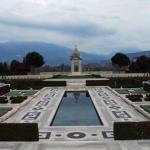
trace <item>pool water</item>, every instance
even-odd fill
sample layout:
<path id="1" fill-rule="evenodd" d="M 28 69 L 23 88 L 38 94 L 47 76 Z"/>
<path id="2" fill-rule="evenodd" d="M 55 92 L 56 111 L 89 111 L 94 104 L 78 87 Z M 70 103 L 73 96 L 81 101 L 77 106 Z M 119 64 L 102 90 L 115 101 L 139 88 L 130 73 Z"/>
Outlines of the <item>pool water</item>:
<path id="1" fill-rule="evenodd" d="M 90 97 L 88 93 L 89 92 L 83 91 L 85 92 L 79 91 L 81 92 L 77 92 L 73 91 L 75 92 L 66 92 L 63 97 L 55 115 L 51 124 L 51 126 L 96 126 L 103 125 L 101 120 L 98 114 Z"/>

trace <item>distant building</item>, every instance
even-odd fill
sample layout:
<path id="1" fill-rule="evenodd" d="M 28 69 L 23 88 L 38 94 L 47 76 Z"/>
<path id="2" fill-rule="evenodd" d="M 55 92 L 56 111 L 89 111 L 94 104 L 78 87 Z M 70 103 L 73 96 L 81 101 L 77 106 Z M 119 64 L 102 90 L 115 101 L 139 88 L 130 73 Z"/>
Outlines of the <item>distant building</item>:
<path id="1" fill-rule="evenodd" d="M 75 75 L 81 74 L 82 72 L 82 59 L 80 55 L 80 53 L 77 48 L 77 45 L 74 50 L 72 55 L 71 56 L 71 73 Z"/>
<path id="2" fill-rule="evenodd" d="M 98 63 L 91 63 L 87 64 L 84 64 L 83 69 L 85 71 L 100 71 L 101 69 L 101 65 Z"/>
<path id="3" fill-rule="evenodd" d="M 131 60 L 131 62 L 136 62 L 138 58 L 139 57 L 133 57 Z"/>

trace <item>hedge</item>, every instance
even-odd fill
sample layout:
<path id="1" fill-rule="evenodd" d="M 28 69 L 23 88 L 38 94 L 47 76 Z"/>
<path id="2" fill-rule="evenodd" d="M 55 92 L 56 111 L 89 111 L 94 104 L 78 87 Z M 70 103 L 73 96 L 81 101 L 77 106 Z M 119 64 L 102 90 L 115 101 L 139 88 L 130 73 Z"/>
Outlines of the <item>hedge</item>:
<path id="1" fill-rule="evenodd" d="M 139 94 L 135 95 L 126 95 L 127 98 L 133 102 L 141 102 L 142 101 L 143 95 Z"/>
<path id="2" fill-rule="evenodd" d="M 146 94 L 146 97 L 149 98 L 150 98 L 150 94 Z"/>
<path id="3" fill-rule="evenodd" d="M 7 97 L 5 96 L 0 96 L 0 104 L 7 103 L 8 103 Z"/>
<path id="4" fill-rule="evenodd" d="M 0 126 L 0 141 L 39 141 L 39 137 L 38 124 L 36 123 L 1 123 Z"/>
<path id="5" fill-rule="evenodd" d="M 144 83 L 144 88 L 143 86 L 144 90 L 145 90 L 150 92 L 150 83 Z M 146 81 L 146 80 L 145 79 L 145 81 Z"/>
<path id="6" fill-rule="evenodd" d="M 9 85 L 5 85 L 1 87 L 0 88 L 0 95 L 3 95 L 9 92 L 10 92 L 10 88 Z"/>
<path id="7" fill-rule="evenodd" d="M 37 79 L 18 79 L 14 80 L 6 80 L 5 82 L 10 84 L 10 88 L 13 89 L 23 90 L 32 88 L 35 89 L 40 89 L 44 87 L 61 87 L 66 86 L 66 81 L 45 81 Z"/>
<path id="8" fill-rule="evenodd" d="M 113 88 L 120 88 L 122 86 L 124 88 L 133 88 L 142 87 L 143 85 L 143 81 L 146 81 L 150 79 L 146 77 L 111 77 L 113 78 L 109 78 L 109 80 L 96 80 L 98 81 L 92 80 L 88 80 L 86 83 L 87 86 L 105 86 L 109 86 Z M 29 89 L 31 88 L 36 89 L 40 89 L 44 87 L 53 86 L 66 86 L 66 81 L 44 81 L 40 79 L 14 79 L 12 80 L 3 80 L 3 82 L 4 82 L 11 85 L 11 89 L 21 89 L 19 90 L 25 89 Z"/>
<path id="9" fill-rule="evenodd" d="M 113 88 L 121 88 L 119 87 L 128 88 L 133 88 L 142 87 L 143 85 L 143 81 L 146 81 L 150 78 L 146 77 L 113 77 L 109 78 L 109 80 L 87 80 L 86 85 L 89 86 L 109 86 Z"/>
<path id="10" fill-rule="evenodd" d="M 0 101 L 8 100 L 7 99 L 7 97 L 5 96 L 0 96 Z"/>
<path id="11" fill-rule="evenodd" d="M 150 139 L 150 121 L 146 121 L 144 122 L 115 122 L 114 125 L 114 139 L 117 140 L 133 140 L 146 139 Z"/>
<path id="12" fill-rule="evenodd" d="M 0 100 L 0 104 L 4 104 L 8 103 L 8 100 Z"/>
<path id="13" fill-rule="evenodd" d="M 20 103 L 27 99 L 27 96 L 21 96 L 13 97 L 14 96 L 10 97 L 11 103 Z"/>
<path id="14" fill-rule="evenodd" d="M 146 101 L 150 101 L 150 98 L 149 97 L 145 97 L 144 100 Z"/>
<path id="15" fill-rule="evenodd" d="M 111 82 L 110 80 L 86 80 L 86 86 L 108 86 L 112 83 Z"/>

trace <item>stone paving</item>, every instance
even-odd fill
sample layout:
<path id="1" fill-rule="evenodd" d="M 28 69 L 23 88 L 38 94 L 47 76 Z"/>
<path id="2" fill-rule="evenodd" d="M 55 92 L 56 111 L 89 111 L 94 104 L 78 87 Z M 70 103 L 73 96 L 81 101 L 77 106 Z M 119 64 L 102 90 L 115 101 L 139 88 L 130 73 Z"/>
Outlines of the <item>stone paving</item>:
<path id="1" fill-rule="evenodd" d="M 50 125 L 58 107 L 66 90 L 74 90 L 75 89 L 62 88 L 53 88 L 49 87 L 41 90 L 40 94 L 39 94 L 32 99 L 32 101 L 20 109 L 12 116 L 4 122 L 15 122 L 19 123 L 32 122 L 37 122 L 39 126 L 40 138 L 40 142 L 0 142 L 0 150 L 43 150 L 60 149 L 71 150 L 69 149 L 80 150 L 88 149 L 97 150 L 150 150 L 150 140 L 118 141 L 114 141 L 113 134 L 113 123 L 116 121 L 140 121 L 149 120 L 131 106 L 124 101 L 124 99 L 117 95 L 115 93 L 112 88 L 106 87 L 80 87 L 80 89 L 74 88 L 77 90 L 88 90 L 92 100 L 102 121 L 104 125 L 102 126 L 89 126 L 91 127 L 85 126 L 58 126 L 60 127 L 50 126 Z"/>

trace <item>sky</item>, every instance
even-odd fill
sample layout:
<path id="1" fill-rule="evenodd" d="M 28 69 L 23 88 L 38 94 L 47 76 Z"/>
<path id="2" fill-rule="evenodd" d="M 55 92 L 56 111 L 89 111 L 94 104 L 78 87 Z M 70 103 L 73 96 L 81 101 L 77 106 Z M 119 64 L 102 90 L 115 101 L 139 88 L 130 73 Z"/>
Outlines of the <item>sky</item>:
<path id="1" fill-rule="evenodd" d="M 78 45 L 79 49 L 86 52 L 101 54 L 108 54 L 118 50 L 122 51 L 131 50 L 150 50 L 150 0 L 4 0 L 0 0 L 0 42 L 13 41 L 41 41 L 60 45 L 71 48 L 74 48 L 74 45 Z"/>

